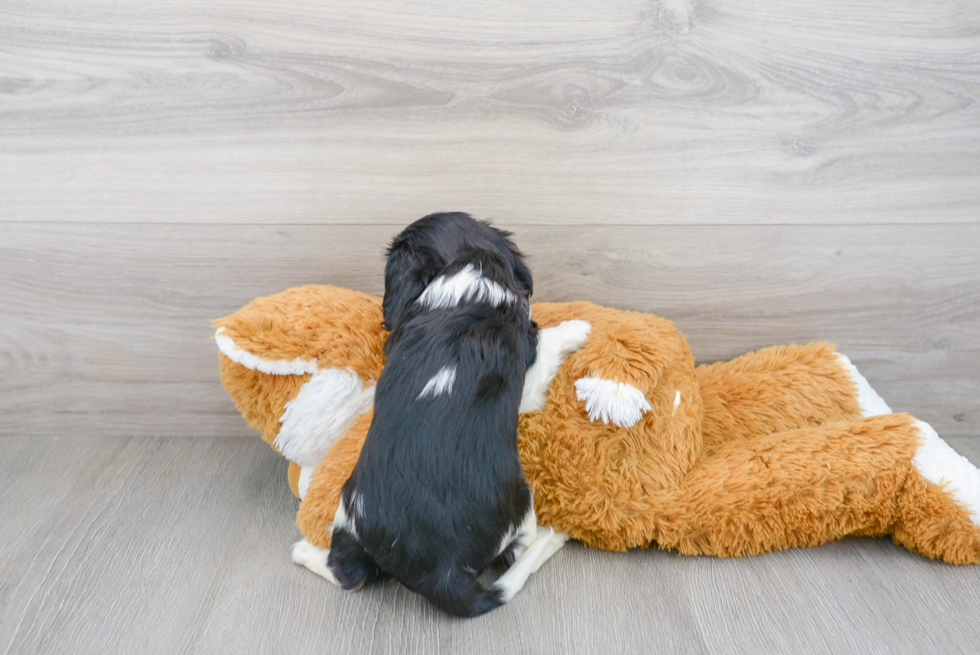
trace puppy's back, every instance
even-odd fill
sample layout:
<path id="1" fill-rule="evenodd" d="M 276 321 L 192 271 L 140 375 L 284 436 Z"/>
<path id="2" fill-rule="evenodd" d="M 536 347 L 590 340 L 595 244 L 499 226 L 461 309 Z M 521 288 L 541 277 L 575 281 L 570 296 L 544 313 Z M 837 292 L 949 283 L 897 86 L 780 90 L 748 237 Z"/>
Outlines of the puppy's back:
<path id="1" fill-rule="evenodd" d="M 514 285 L 508 262 L 497 253 L 465 249 L 398 322 L 386 345 L 388 360 L 378 381 L 373 422 L 349 485 L 356 498 L 353 507 L 359 541 L 380 567 L 449 612 L 470 616 L 500 605 L 499 592 L 479 586 L 475 576 L 499 555 L 504 536 L 527 512 L 532 502 L 518 458 L 516 438 L 517 414 L 526 368 L 532 360 L 537 338 L 524 302 Z"/>

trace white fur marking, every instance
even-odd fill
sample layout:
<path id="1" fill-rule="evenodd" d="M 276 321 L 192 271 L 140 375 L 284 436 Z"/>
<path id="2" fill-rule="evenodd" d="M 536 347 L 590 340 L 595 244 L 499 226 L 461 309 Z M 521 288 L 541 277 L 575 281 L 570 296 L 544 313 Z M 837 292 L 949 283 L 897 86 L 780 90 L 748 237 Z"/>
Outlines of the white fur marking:
<path id="1" fill-rule="evenodd" d="M 537 533 L 537 539 L 516 559 L 514 563 L 492 586 L 502 592 L 501 596 L 504 603 L 508 602 L 522 589 L 530 575 L 534 573 L 553 555 L 563 546 L 568 539 L 567 535 L 555 532 L 550 529 L 540 528 Z"/>
<path id="2" fill-rule="evenodd" d="M 556 326 L 539 330 L 536 358 L 534 363 L 526 373 L 519 413 L 542 410 L 546 401 L 549 387 L 565 357 L 579 349 L 585 341 L 592 326 L 587 321 L 579 320 L 568 320 Z"/>
<path id="3" fill-rule="evenodd" d="M 223 335 L 225 327 L 219 327 L 216 331 L 214 338 L 220 352 L 234 362 L 253 370 L 272 375 L 300 375 L 316 373 L 319 369 L 316 358 L 310 359 L 296 358 L 289 360 L 284 359 L 268 360 L 239 348 L 230 337 Z"/>
<path id="4" fill-rule="evenodd" d="M 293 563 L 303 566 L 312 572 L 324 578 L 336 586 L 341 587 L 339 582 L 328 567 L 327 562 L 329 555 L 329 549 L 321 549 L 309 543 L 307 540 L 303 539 L 293 545 L 292 552 L 292 559 Z"/>
<path id="5" fill-rule="evenodd" d="M 427 309 L 454 307 L 464 300 L 489 303 L 495 306 L 507 303 L 516 303 L 518 299 L 517 295 L 483 276 L 471 263 L 451 276 L 440 276 L 431 282 L 417 301 Z"/>
<path id="6" fill-rule="evenodd" d="M 280 429 L 274 443 L 282 455 L 302 466 L 316 466 L 333 443 L 343 435 L 359 415 L 371 408 L 374 396 L 374 387 L 364 388 L 361 378 L 351 369 L 325 368 L 317 372 L 303 385 L 295 398 L 285 404 L 285 410 L 280 419 Z"/>
<path id="7" fill-rule="evenodd" d="M 642 418 L 643 414 L 652 408 L 640 389 L 628 384 L 595 377 L 584 377 L 576 380 L 575 385 L 578 400 L 585 402 L 585 408 L 592 421 L 600 420 L 605 424 L 612 423 L 620 427 L 630 427 Z"/>
<path id="8" fill-rule="evenodd" d="M 353 491 L 351 498 L 353 509 L 353 513 L 352 522 L 357 519 L 363 517 L 364 513 L 364 507 L 363 496 Z"/>
<path id="9" fill-rule="evenodd" d="M 430 378 L 416 399 L 421 399 L 427 396 L 437 396 L 444 393 L 451 396 L 456 375 L 456 367 L 448 365 L 443 367 L 434 375 Z"/>
<path id="10" fill-rule="evenodd" d="M 934 484 L 941 486 L 959 504 L 969 512 L 971 520 L 974 524 L 980 526 L 980 471 L 967 459 L 952 449 L 935 431 L 930 425 L 921 421 L 917 421 L 913 424 L 923 437 L 923 441 L 917 450 L 912 462 L 921 475 Z"/>
<path id="11" fill-rule="evenodd" d="M 496 556 L 501 555 L 508 546 L 513 542 L 517 541 L 514 551 L 515 556 L 519 556 L 536 539 L 538 530 L 532 497 L 531 504 L 520 525 L 512 525 L 502 538 L 497 550 Z"/>
<path id="12" fill-rule="evenodd" d="M 332 531 L 343 530 L 348 532 L 356 537 L 356 526 L 353 517 L 348 517 L 344 505 L 342 497 L 335 514 L 332 524 Z"/>
<path id="13" fill-rule="evenodd" d="M 863 417 L 869 417 L 882 415 L 892 413 L 891 409 L 880 396 L 871 386 L 869 382 L 860 374 L 858 370 L 846 356 L 840 353 L 835 353 L 840 359 L 852 379 L 856 383 L 858 390 L 858 403 Z"/>
<path id="14" fill-rule="evenodd" d="M 681 393 L 678 391 L 676 391 L 675 398 L 673 405 L 673 410 L 672 415 L 675 415 L 678 407 L 679 407 L 681 400 Z"/>
<path id="15" fill-rule="evenodd" d="M 304 500 L 315 469 L 313 466 L 302 466 L 300 472 L 298 483 L 298 491 L 300 500 Z"/>

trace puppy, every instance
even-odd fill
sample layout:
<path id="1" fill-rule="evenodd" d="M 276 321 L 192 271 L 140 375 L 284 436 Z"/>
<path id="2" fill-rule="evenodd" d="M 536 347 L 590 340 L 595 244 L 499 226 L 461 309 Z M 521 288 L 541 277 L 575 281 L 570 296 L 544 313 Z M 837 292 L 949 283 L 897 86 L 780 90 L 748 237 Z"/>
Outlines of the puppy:
<path id="1" fill-rule="evenodd" d="M 395 321 L 412 302 L 416 300 L 445 266 L 459 255 L 463 248 L 474 248 L 498 253 L 504 257 L 512 271 L 518 288 L 525 299 L 530 297 L 533 291 L 532 277 L 521 253 L 510 239 L 511 234 L 493 227 L 488 223 L 474 219 L 465 212 L 430 214 L 412 223 L 393 240 L 388 250 L 385 271 L 385 291 L 383 301 L 384 328 L 391 331 Z"/>
<path id="2" fill-rule="evenodd" d="M 335 583 L 348 590 L 360 588 L 365 582 L 390 575 L 452 615 L 478 616 L 510 600 L 534 571 L 564 544 L 565 536 L 538 530 L 530 489 L 523 476 L 517 449 L 517 419 L 525 372 L 535 357 L 536 334 L 521 287 L 515 279 L 512 254 L 461 246 L 457 255 L 398 318 L 385 346 L 387 361 L 377 383 L 374 417 L 354 471 L 344 486 L 335 519 L 327 565 Z M 477 575 L 497 560 L 516 556 L 513 565 L 492 585 L 484 589 Z"/>

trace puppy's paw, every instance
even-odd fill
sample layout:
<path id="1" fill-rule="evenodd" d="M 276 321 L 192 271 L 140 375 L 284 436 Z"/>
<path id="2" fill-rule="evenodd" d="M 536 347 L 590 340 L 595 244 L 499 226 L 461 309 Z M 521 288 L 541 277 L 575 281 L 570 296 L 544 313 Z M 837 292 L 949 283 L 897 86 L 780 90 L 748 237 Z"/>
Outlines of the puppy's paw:
<path id="1" fill-rule="evenodd" d="M 312 572 L 327 580 L 336 586 L 341 588 L 341 585 L 327 565 L 327 561 L 329 556 L 329 549 L 322 549 L 310 544 L 307 540 L 303 539 L 293 545 L 292 552 L 292 559 L 293 563 L 303 566 Z"/>
<path id="2" fill-rule="evenodd" d="M 538 527 L 538 541 L 546 544 L 543 548 L 532 569 L 531 573 L 536 573 L 544 563 L 563 547 L 570 537 L 564 533 L 556 532 L 551 528 Z"/>
<path id="3" fill-rule="evenodd" d="M 565 543 L 569 540 L 569 535 L 554 530 L 554 528 L 542 526 L 537 526 L 537 539 L 547 539 L 563 545 Z"/>
<path id="4" fill-rule="evenodd" d="M 585 320 L 568 320 L 556 326 L 539 330 L 538 335 L 537 355 L 534 363 L 527 371 L 522 398 L 519 409 L 520 413 L 541 410 L 545 403 L 549 386 L 566 356 L 577 350 L 584 342 L 592 326 Z"/>

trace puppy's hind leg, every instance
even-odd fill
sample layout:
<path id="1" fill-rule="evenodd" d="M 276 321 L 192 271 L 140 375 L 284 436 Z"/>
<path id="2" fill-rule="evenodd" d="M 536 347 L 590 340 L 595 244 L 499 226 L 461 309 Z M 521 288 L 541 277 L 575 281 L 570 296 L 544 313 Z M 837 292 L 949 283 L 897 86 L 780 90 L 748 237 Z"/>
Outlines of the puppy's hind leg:
<path id="1" fill-rule="evenodd" d="M 525 550 L 519 555 L 512 566 L 490 587 L 499 591 L 502 602 L 509 602 L 523 587 L 530 576 L 534 573 L 553 555 L 563 546 L 568 539 L 567 535 L 560 533 L 555 533 L 553 529 L 539 528 L 537 539 Z"/>
<path id="2" fill-rule="evenodd" d="M 354 534 L 342 529 L 334 530 L 327 563 L 329 569 L 335 577 L 339 586 L 348 591 L 359 591 L 367 583 L 385 576 L 382 571 Z"/>
<path id="3" fill-rule="evenodd" d="M 330 549 L 322 549 L 315 546 L 305 539 L 294 544 L 292 554 L 293 562 L 301 565 L 335 585 L 346 590 L 360 590 L 366 582 L 385 576 L 384 574 L 366 551 L 356 535 L 353 523 L 348 520 L 344 507 L 345 502 L 342 497 L 334 518 Z"/>

